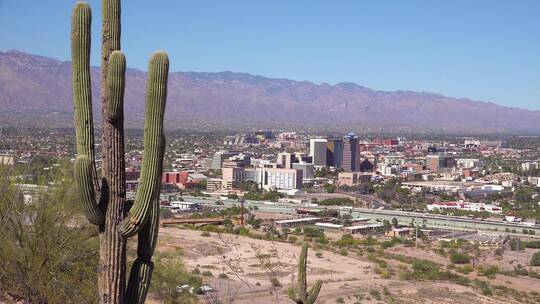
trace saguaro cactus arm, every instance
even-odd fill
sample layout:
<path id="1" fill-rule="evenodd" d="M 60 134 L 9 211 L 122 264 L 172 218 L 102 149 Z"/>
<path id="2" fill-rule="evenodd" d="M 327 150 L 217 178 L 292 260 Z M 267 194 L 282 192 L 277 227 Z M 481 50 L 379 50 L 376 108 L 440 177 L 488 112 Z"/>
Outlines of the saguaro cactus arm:
<path id="1" fill-rule="evenodd" d="M 81 155 L 76 158 L 74 166 L 74 173 L 75 183 L 82 200 L 84 212 L 89 222 L 95 225 L 103 225 L 105 218 L 103 213 L 96 202 L 96 198 L 92 182 L 93 176 L 93 166 L 89 158 L 85 155 Z"/>
<path id="2" fill-rule="evenodd" d="M 72 50 L 72 74 L 74 107 L 77 151 L 78 156 L 75 163 L 75 181 L 83 203 L 85 214 L 90 223 L 97 225 L 102 225 L 104 221 L 104 214 L 97 202 L 96 196 L 99 189 L 95 168 L 94 139 L 91 92 L 90 63 L 91 25 L 91 10 L 88 4 L 79 1 L 73 9 L 72 18 L 71 48 Z"/>
<path id="3" fill-rule="evenodd" d="M 162 151 L 165 147 L 162 139 L 163 135 L 163 118 L 166 101 L 167 85 L 169 64 L 168 55 L 164 52 L 155 52 L 149 63 L 146 98 L 146 114 L 144 132 L 144 150 L 140 181 L 140 186 L 133 206 L 119 228 L 120 234 L 124 237 L 130 237 L 139 231 L 149 217 L 152 201 L 155 195 L 158 190 L 161 177 L 160 174 L 163 160 Z"/>
<path id="4" fill-rule="evenodd" d="M 308 293 L 308 297 L 306 302 L 304 303 L 307 304 L 314 304 L 317 298 L 319 293 L 322 286 L 322 282 L 321 280 L 317 280 Z"/>
<path id="5" fill-rule="evenodd" d="M 90 67 L 91 24 L 92 16 L 90 6 L 86 3 L 79 1 L 73 9 L 72 18 L 71 46 L 72 54 L 72 71 L 73 93 L 76 134 L 77 152 L 78 155 L 87 155 L 93 163 L 94 157 L 94 137 L 93 128 L 92 105 Z"/>
<path id="6" fill-rule="evenodd" d="M 298 292 L 297 299 L 295 300 L 297 304 L 314 304 L 317 298 L 319 293 L 322 286 L 322 281 L 320 280 L 317 281 L 308 292 L 307 289 L 307 259 L 308 245 L 304 244 L 302 247 L 299 259 L 298 272 Z"/>
<path id="7" fill-rule="evenodd" d="M 307 265 L 307 253 L 308 247 L 305 243 L 302 247 L 301 252 L 299 257 L 298 274 L 298 294 L 299 300 L 303 301 L 300 303 L 306 303 L 307 299 L 307 280 L 306 275 L 307 269 L 306 271 Z"/>
<path id="8" fill-rule="evenodd" d="M 114 51 L 111 55 L 109 59 L 108 73 L 107 82 L 108 98 L 106 115 L 108 120 L 111 122 L 115 122 L 123 118 L 123 105 L 125 85 L 125 80 L 126 60 L 124 54 L 120 51 Z"/>
<path id="9" fill-rule="evenodd" d="M 154 265 L 151 259 L 156 245 L 159 226 L 159 211 L 160 207 L 159 190 L 153 200 L 150 212 L 150 217 L 138 233 L 138 237 L 137 258 L 134 263 L 131 270 L 127 287 L 125 301 L 127 303 L 134 303 L 143 304 L 150 285 Z M 163 148 L 161 152 L 163 157 L 165 145 L 165 140 L 163 137 Z"/>

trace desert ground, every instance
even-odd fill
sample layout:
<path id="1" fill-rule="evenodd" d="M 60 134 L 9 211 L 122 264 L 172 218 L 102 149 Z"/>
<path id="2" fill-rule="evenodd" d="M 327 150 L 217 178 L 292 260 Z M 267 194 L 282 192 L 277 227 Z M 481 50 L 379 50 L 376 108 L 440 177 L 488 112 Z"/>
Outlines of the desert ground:
<path id="1" fill-rule="evenodd" d="M 244 304 L 253 303 L 292 303 L 287 294 L 288 289 L 295 285 L 297 273 L 297 260 L 300 248 L 297 244 L 262 240 L 244 236 L 212 233 L 204 237 L 201 231 L 175 227 L 160 228 L 158 253 L 181 248 L 183 262 L 189 270 L 197 268 L 212 271 L 212 277 L 206 278 L 204 282 L 218 290 L 217 297 L 224 299 L 234 299 L 234 303 Z M 346 256 L 332 251 L 323 251 L 310 249 L 308 255 L 308 285 L 321 278 L 323 285 L 317 303 L 467 303 L 524 303 L 508 297 L 494 295 L 485 297 L 478 289 L 449 282 L 405 281 L 396 276 L 385 279 L 375 272 L 376 264 L 352 252 Z M 498 274 L 491 284 L 499 284 L 524 292 L 540 290 L 540 280 L 526 277 L 512 277 Z M 399 246 L 386 250 L 390 252 L 430 260 L 443 264 L 450 263 L 431 251 Z M 401 262 L 389 260 L 391 267 L 406 268 Z M 471 279 L 475 278 L 475 274 L 471 274 Z"/>

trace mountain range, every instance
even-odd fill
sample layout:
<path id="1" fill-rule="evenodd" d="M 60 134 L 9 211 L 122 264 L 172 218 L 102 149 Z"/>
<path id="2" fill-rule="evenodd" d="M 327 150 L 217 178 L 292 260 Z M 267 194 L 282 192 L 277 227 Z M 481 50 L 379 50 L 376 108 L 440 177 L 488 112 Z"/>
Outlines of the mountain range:
<path id="1" fill-rule="evenodd" d="M 536 111 L 507 107 L 488 102 L 473 101 L 468 99 L 447 97 L 439 94 L 407 91 L 377 91 L 352 83 L 340 83 L 335 85 L 271 78 L 243 73 L 226 72 L 213 73 L 193 72 L 173 72 L 169 76 L 166 124 L 169 129 L 188 127 L 205 129 L 218 128 L 233 129 L 248 126 L 256 128 L 269 127 L 277 128 L 291 126 L 328 130 L 341 129 L 383 132 L 387 131 L 421 132 L 506 133 L 540 133 L 540 111 Z M 72 126 L 71 63 L 12 50 L 0 53 L 0 124 L 16 124 L 21 121 L 54 126 Z M 129 68 L 126 73 L 126 86 L 125 101 L 126 123 L 129 127 L 141 127 L 144 115 L 144 97 L 146 72 Z M 92 72 L 94 111 L 96 119 L 100 117 L 99 90 L 99 68 L 93 67 Z"/>

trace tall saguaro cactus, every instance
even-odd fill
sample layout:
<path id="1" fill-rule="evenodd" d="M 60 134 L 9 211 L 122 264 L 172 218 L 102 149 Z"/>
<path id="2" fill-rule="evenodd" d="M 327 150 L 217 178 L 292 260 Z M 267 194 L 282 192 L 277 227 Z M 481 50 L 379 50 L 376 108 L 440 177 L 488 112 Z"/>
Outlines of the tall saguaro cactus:
<path id="1" fill-rule="evenodd" d="M 77 144 L 77 156 L 74 168 L 74 176 L 87 219 L 93 224 L 99 226 L 100 240 L 100 251 L 98 281 L 100 303 L 114 304 L 123 303 L 144 303 L 150 283 L 153 268 L 152 257 L 158 234 L 160 181 L 165 145 L 163 130 L 163 119 L 166 100 L 169 63 L 167 54 L 163 52 L 154 53 L 149 64 L 146 94 L 146 115 L 144 129 L 144 154 L 139 189 L 132 207 L 128 210 L 125 186 L 124 126 L 123 101 L 124 97 L 126 60 L 120 49 L 120 0 L 103 0 L 102 57 L 101 91 L 102 107 L 102 153 L 101 178 L 97 177 L 92 109 L 90 72 L 91 12 L 89 5 L 83 2 L 78 2 L 73 10 L 71 39 L 74 107 Z M 126 287 L 126 238 L 138 234 L 137 258 L 134 263 Z"/>
<path id="2" fill-rule="evenodd" d="M 316 282 L 308 292 L 307 287 L 307 259 L 308 245 L 304 244 L 302 247 L 299 259 L 298 272 L 298 289 L 297 296 L 295 300 L 296 304 L 314 304 L 317 298 L 319 293 L 322 286 L 322 280 L 317 280 Z"/>

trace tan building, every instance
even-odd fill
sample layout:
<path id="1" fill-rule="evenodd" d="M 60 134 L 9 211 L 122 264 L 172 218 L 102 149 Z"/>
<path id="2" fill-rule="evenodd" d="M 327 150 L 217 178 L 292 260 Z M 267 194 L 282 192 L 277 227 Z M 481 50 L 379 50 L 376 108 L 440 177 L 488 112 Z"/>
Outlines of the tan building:
<path id="1" fill-rule="evenodd" d="M 236 167 L 234 168 L 223 168 L 222 171 L 222 189 L 229 190 L 235 187 L 242 181 L 245 179 L 245 172 L 244 168 Z"/>
<path id="2" fill-rule="evenodd" d="M 15 162 L 15 156 L 11 154 L 0 154 L 0 164 L 7 165 L 13 165 Z"/>
<path id="3" fill-rule="evenodd" d="M 338 186 L 353 186 L 361 184 L 368 183 L 371 181 L 371 174 L 365 174 L 358 172 L 340 172 L 338 175 Z"/>
<path id="4" fill-rule="evenodd" d="M 212 191 L 217 191 L 222 189 L 222 179 L 216 178 L 209 178 L 207 181 L 207 190 Z"/>
<path id="5" fill-rule="evenodd" d="M 414 229 L 406 227 L 404 228 L 395 228 L 391 230 L 386 232 L 384 236 L 395 237 L 409 236 L 413 230 Z"/>

